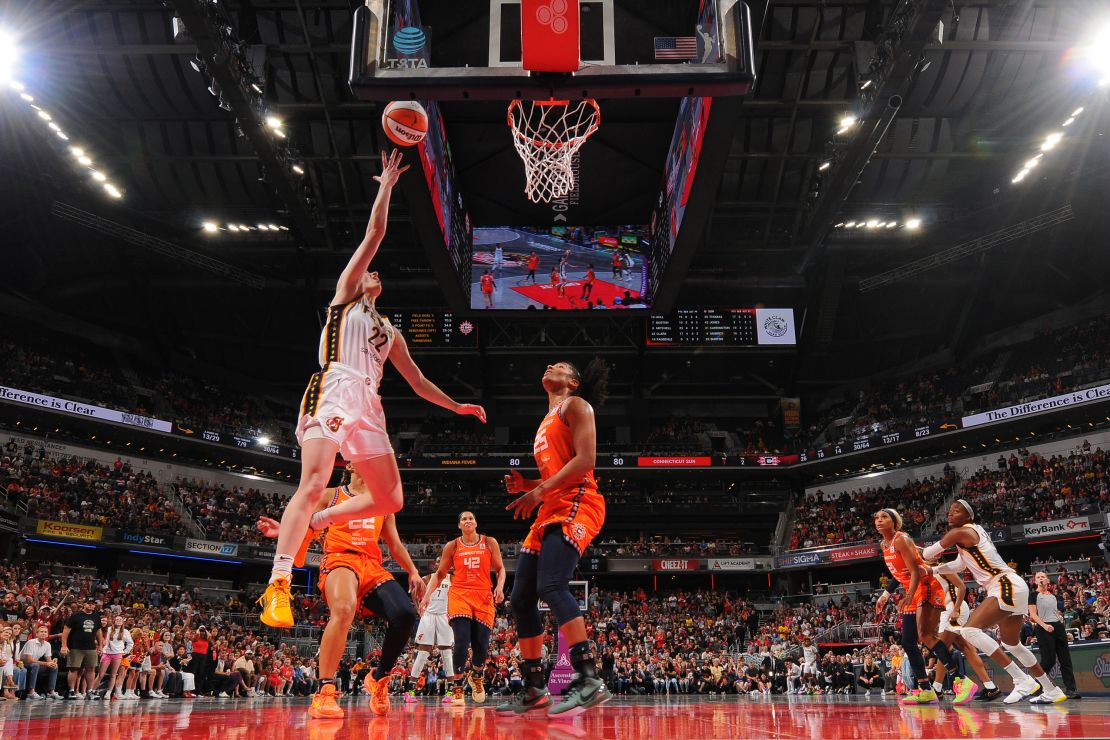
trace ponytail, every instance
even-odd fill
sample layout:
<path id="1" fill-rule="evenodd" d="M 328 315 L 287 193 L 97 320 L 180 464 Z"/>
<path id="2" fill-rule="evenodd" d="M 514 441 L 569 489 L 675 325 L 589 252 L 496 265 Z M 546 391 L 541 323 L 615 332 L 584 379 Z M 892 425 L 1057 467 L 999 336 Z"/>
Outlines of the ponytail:
<path id="1" fill-rule="evenodd" d="M 579 386 L 574 394 L 580 397 L 596 408 L 601 406 L 608 396 L 608 379 L 610 367 L 602 358 L 594 357 L 587 365 L 584 371 L 580 371 L 573 363 L 565 363 L 573 369 L 575 378 L 579 381 Z"/>

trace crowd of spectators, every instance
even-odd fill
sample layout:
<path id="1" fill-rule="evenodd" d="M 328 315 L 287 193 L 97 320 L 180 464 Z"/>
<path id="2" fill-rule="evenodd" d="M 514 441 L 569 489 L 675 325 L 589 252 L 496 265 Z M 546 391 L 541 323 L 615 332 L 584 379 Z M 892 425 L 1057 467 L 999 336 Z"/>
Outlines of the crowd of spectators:
<path id="1" fill-rule="evenodd" d="M 177 426 L 195 430 L 207 430 L 235 434 L 251 438 L 266 436 L 276 443 L 292 444 L 293 440 L 288 425 L 282 425 L 277 422 L 273 411 L 262 401 L 222 387 L 210 381 L 166 371 L 150 381 L 158 397 L 167 404 Z M 292 419 L 294 409 L 291 405 L 285 412 Z"/>
<path id="2" fill-rule="evenodd" d="M 899 431 L 908 432 L 919 426 L 957 422 L 963 416 L 1032 399 L 1056 395 L 1105 379 L 1110 371 L 1110 340 L 1104 331 L 1108 315 L 1102 315 L 1000 350 L 993 354 L 941 369 L 926 371 L 916 376 L 881 382 L 860 391 L 849 403 L 838 405 L 839 417 L 826 415 L 810 427 L 809 443 L 814 444 L 835 444 L 877 434 Z M 982 382 L 1002 353 L 1011 353 L 1003 368 L 1001 378 L 994 383 Z M 850 417 L 846 425 L 830 426 L 832 419 Z"/>
<path id="3" fill-rule="evenodd" d="M 717 427 L 710 421 L 693 417 L 674 415 L 665 420 L 653 422 L 648 434 L 643 442 L 645 454 L 684 454 L 707 453 L 711 448 L 705 433 L 712 431 L 716 431 Z"/>
<path id="4" fill-rule="evenodd" d="M 1055 455 L 1049 458 L 1024 449 L 999 457 L 995 468 L 984 467 L 961 484 L 961 495 L 975 507 L 977 522 L 988 528 L 1001 527 L 1025 522 L 1048 521 L 1089 514 L 1110 506 L 1110 483 L 1107 479 L 1107 466 L 1110 456 L 1100 448 L 1093 450 L 1086 440 L 1079 448 L 1066 455 Z"/>
<path id="5" fill-rule="evenodd" d="M 267 494 L 252 487 L 216 485 L 206 481 L 178 478 L 174 485 L 175 492 L 207 538 L 227 542 L 261 542 L 266 540 L 256 528 L 257 517 L 264 514 L 275 517 L 280 515 L 285 503 L 277 493 Z"/>
<path id="6" fill-rule="evenodd" d="M 65 353 L 52 351 L 49 345 L 23 341 L 16 342 L 9 339 L 0 339 L 0 373 L 5 385 L 63 398 L 67 398 L 105 407 L 145 414 L 145 409 L 130 386 L 109 362 L 100 361 L 94 356 L 67 342 Z"/>
<path id="7" fill-rule="evenodd" d="M 7 499 L 15 507 L 25 507 L 28 516 L 68 523 L 118 527 L 143 532 L 176 532 L 181 528 L 180 516 L 149 472 L 136 469 L 118 457 L 112 465 L 101 464 L 92 459 L 49 455 L 44 447 L 27 444 L 21 447 L 12 438 L 4 446 L 0 462 Z"/>
<path id="8" fill-rule="evenodd" d="M 916 534 L 946 496 L 950 494 L 956 484 L 956 476 L 953 469 L 946 467 L 942 475 L 909 482 L 897 487 L 889 485 L 856 489 L 837 493 L 818 490 L 807 493 L 795 508 L 795 522 L 788 549 L 807 548 L 875 539 L 876 535 L 873 522 L 873 514 L 883 507 L 895 507 L 902 514 L 906 531 Z"/>

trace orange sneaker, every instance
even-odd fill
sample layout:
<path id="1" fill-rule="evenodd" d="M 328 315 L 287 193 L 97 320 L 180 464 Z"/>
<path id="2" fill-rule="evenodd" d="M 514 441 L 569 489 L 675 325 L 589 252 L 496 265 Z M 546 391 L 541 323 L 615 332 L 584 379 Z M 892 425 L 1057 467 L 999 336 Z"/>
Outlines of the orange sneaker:
<path id="1" fill-rule="evenodd" d="M 311 525 L 307 530 L 305 535 L 294 557 L 293 566 L 299 568 L 304 567 L 306 562 L 308 549 L 311 543 L 316 539 L 320 532 L 311 528 Z"/>
<path id="2" fill-rule="evenodd" d="M 320 719 L 339 719 L 344 717 L 344 710 L 338 706 L 336 699 L 337 692 L 334 684 L 326 684 L 321 687 L 320 691 L 313 695 L 312 701 L 308 711 L 309 717 Z"/>
<path id="3" fill-rule="evenodd" d="M 373 679 L 373 670 L 364 677 L 364 687 L 370 696 L 370 705 L 371 709 L 375 714 L 380 716 L 388 713 L 390 708 L 390 700 L 388 692 L 391 678 L 392 677 L 388 674 L 377 680 Z"/>
<path id="4" fill-rule="evenodd" d="M 290 581 L 285 578 L 280 578 L 269 584 L 263 595 L 257 601 L 262 607 L 261 621 L 268 626 L 278 628 L 291 628 L 294 623 L 290 604 L 291 600 Z"/>

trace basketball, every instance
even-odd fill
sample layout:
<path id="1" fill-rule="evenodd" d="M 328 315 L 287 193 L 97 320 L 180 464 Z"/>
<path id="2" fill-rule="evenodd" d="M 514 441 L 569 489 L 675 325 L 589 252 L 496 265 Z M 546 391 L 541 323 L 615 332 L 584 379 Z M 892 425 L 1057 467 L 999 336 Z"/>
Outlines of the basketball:
<path id="1" fill-rule="evenodd" d="M 399 146 L 412 146 L 423 140 L 427 132 L 428 126 L 428 119 L 427 114 L 423 107 L 416 101 L 395 101 L 388 105 L 383 114 L 382 124 L 387 136 L 391 141 Z"/>

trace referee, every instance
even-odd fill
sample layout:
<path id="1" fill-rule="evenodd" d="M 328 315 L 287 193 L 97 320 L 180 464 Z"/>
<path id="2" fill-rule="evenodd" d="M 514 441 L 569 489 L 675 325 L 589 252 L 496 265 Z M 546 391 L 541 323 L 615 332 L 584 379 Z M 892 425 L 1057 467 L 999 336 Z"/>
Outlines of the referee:
<path id="1" fill-rule="evenodd" d="M 1044 571 L 1035 573 L 1034 580 L 1036 590 L 1029 593 L 1029 616 L 1035 626 L 1034 631 L 1040 651 L 1040 664 L 1046 673 L 1050 673 L 1056 662 L 1059 661 L 1065 692 L 1072 699 L 1081 698 L 1077 690 L 1065 628 L 1055 595 L 1052 591 L 1052 584 Z"/>

